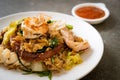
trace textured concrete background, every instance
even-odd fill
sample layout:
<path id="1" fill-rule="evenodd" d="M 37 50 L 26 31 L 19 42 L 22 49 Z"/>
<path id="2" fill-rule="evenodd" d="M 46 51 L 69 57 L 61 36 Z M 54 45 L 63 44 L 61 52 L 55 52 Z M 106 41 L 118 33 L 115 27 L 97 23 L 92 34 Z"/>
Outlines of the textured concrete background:
<path id="1" fill-rule="evenodd" d="M 98 25 L 93 25 L 100 33 L 104 41 L 105 47 L 104 54 L 102 59 L 98 66 L 90 73 L 82 79 L 80 80 L 120 80 L 120 0 L 0 0 L 0 17 L 2 17 L 11 14 L 19 12 L 30 11 L 42 11 L 40 10 L 49 11 L 53 11 L 60 12 L 68 14 L 71 14 L 71 10 L 73 6 L 80 3 L 91 2 L 102 2 L 106 4 L 111 13 L 110 17 L 105 21 L 102 23 Z"/>

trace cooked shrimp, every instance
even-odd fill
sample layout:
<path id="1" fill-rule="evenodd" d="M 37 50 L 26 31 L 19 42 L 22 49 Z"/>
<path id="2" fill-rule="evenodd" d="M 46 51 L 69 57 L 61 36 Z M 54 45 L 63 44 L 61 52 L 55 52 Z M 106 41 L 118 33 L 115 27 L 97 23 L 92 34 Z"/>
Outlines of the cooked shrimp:
<path id="1" fill-rule="evenodd" d="M 37 17 L 30 17 L 32 18 L 29 17 L 24 19 L 24 21 L 22 23 L 21 28 L 23 31 L 23 36 L 26 38 L 34 38 L 39 37 L 39 36 L 44 34 L 47 33 L 48 29 L 47 21 L 50 20 L 50 17 L 43 14 L 42 14 Z M 37 35 L 36 36 L 36 34 L 37 34 Z"/>
<path id="2" fill-rule="evenodd" d="M 84 50 L 88 48 L 89 46 L 88 42 L 84 40 L 80 42 L 79 41 L 75 41 L 73 33 L 66 28 L 62 28 L 61 31 L 61 33 L 65 41 L 65 42 L 69 48 L 70 48 L 77 52 L 81 50 Z"/>
<path id="3" fill-rule="evenodd" d="M 72 49 L 77 52 L 81 50 L 84 50 L 88 48 L 89 46 L 88 42 L 86 41 L 80 42 L 76 42 L 68 40 L 65 40 L 66 44 Z"/>
<path id="4" fill-rule="evenodd" d="M 48 29 L 47 25 L 42 25 L 38 27 L 31 28 L 26 26 L 27 25 L 22 24 L 21 27 L 21 28 L 23 31 L 23 36 L 26 38 L 35 38 L 39 37 L 39 36 L 44 34 L 47 33 Z"/>
<path id="5" fill-rule="evenodd" d="M 43 14 L 39 14 L 38 16 L 25 18 L 24 23 L 25 21 L 25 25 L 29 27 L 34 26 L 38 27 L 43 24 L 46 24 L 49 19 L 50 21 L 51 17 L 50 16 Z"/>

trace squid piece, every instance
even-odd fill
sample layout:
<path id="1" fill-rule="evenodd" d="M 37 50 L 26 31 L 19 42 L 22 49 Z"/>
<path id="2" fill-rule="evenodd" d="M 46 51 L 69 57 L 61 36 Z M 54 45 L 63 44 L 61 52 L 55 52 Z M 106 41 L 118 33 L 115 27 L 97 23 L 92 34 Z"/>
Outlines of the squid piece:
<path id="1" fill-rule="evenodd" d="M 11 52 L 10 50 L 6 48 L 7 49 L 2 48 L 4 47 L 0 45 L 0 64 L 4 64 L 4 65 L 9 67 L 7 68 L 13 68 L 17 66 L 22 67 L 22 66 L 19 62 L 17 56 L 15 52 Z M 31 64 L 22 60 L 23 64 L 27 66 Z"/>

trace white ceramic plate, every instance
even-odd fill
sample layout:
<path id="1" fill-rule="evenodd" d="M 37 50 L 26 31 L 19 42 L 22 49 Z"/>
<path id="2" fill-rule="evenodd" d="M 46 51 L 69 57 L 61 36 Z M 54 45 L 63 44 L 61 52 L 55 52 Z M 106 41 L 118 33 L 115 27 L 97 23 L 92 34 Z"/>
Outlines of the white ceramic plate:
<path id="1" fill-rule="evenodd" d="M 45 13 L 53 17 L 53 19 L 58 20 L 63 20 L 67 22 L 65 23 L 71 24 L 75 27 L 74 28 L 73 30 L 75 35 L 81 36 L 85 39 L 90 43 L 90 48 L 87 52 L 82 55 L 82 57 L 84 61 L 82 64 L 78 65 L 71 70 L 57 75 L 53 75 L 53 76 L 52 80 L 73 80 L 80 79 L 86 75 L 96 67 L 96 66 L 99 62 L 103 54 L 103 51 L 104 47 L 102 39 L 100 35 L 94 27 L 93 27 L 89 24 L 83 21 L 72 16 L 60 13 L 53 12 L 41 11 L 35 11 L 31 12 L 24 12 L 18 13 L 1 18 L 0 19 L 0 29 L 1 29 L 6 26 L 8 26 L 10 22 L 16 20 L 29 16 L 34 16 L 40 13 Z M 0 79 L 3 80 L 48 80 L 48 77 L 39 77 L 35 75 L 22 75 L 22 73 L 14 70 L 7 70 L 6 68 L 2 67 L 0 67 Z"/>

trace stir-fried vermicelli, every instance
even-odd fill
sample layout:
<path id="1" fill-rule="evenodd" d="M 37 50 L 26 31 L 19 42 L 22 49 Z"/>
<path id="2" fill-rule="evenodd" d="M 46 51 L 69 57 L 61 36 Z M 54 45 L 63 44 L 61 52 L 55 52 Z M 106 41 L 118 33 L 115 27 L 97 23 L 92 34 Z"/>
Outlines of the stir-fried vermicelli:
<path id="1" fill-rule="evenodd" d="M 81 52 L 84 53 L 89 47 L 89 43 L 85 40 L 84 40 L 80 37 L 77 36 L 73 34 L 72 30 L 73 26 L 69 24 L 66 24 L 65 22 L 54 20 L 49 16 L 45 14 L 40 14 L 37 16 L 31 17 L 27 17 L 21 20 L 18 20 L 10 23 L 10 25 L 2 30 L 0 36 L 0 63 L 5 65 L 6 66 L 11 69 L 15 69 L 18 68 L 27 72 L 35 73 L 40 74 L 44 73 L 45 76 L 50 75 L 49 71 L 50 72 L 59 72 L 63 70 L 69 70 L 76 65 L 81 63 L 82 61 L 81 56 Z"/>

